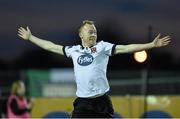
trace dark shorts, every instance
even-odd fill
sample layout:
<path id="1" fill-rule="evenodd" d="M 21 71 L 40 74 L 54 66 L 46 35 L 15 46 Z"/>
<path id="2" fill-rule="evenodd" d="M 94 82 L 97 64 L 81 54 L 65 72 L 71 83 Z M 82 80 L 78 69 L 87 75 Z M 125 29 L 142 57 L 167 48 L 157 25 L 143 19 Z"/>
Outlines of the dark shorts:
<path id="1" fill-rule="evenodd" d="M 105 95 L 95 98 L 78 98 L 80 97 L 76 98 L 76 99 L 73 104 L 74 108 L 74 109 L 71 116 L 73 118 L 113 118 L 113 114 L 114 112 L 113 108 L 112 103 L 109 96 L 107 94 L 103 94 Z"/>

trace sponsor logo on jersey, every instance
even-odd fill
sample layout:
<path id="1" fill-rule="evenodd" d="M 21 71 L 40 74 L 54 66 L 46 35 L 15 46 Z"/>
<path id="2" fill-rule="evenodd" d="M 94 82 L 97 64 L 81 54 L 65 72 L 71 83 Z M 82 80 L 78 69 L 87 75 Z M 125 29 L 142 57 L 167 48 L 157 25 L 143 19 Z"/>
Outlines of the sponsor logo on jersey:
<path id="1" fill-rule="evenodd" d="M 82 66 L 86 66 L 90 65 L 93 61 L 94 59 L 92 55 L 88 54 L 84 54 L 84 55 L 79 56 L 77 60 L 77 63 Z"/>

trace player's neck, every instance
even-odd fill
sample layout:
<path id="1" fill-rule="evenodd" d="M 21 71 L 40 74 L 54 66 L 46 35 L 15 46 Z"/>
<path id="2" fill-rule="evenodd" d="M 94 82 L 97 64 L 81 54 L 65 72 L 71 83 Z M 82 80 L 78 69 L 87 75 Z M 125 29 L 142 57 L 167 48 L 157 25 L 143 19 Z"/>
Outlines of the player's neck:
<path id="1" fill-rule="evenodd" d="M 82 46 L 85 47 L 91 47 L 95 45 L 97 43 L 92 43 L 94 44 L 85 42 L 82 41 Z"/>

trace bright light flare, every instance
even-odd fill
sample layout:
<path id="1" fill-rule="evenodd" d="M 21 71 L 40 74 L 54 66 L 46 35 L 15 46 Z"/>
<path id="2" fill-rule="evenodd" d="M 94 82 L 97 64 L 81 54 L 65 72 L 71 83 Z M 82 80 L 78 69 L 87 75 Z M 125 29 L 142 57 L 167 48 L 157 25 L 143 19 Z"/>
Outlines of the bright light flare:
<path id="1" fill-rule="evenodd" d="M 147 53 L 144 49 L 144 51 L 136 52 L 134 54 L 134 58 L 138 63 L 142 63 L 146 61 L 147 59 Z"/>

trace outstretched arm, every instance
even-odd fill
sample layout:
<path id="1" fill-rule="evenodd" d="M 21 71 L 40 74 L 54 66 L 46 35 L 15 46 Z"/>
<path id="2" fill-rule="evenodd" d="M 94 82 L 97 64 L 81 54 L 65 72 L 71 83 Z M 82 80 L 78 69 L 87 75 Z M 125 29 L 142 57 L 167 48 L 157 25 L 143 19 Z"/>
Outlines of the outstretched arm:
<path id="1" fill-rule="evenodd" d="M 169 44 L 171 40 L 169 39 L 171 39 L 170 36 L 166 36 L 162 38 L 160 38 L 160 34 L 158 34 L 158 35 L 152 42 L 144 44 L 138 44 L 122 45 L 117 45 L 115 49 L 115 54 L 127 53 L 131 53 L 144 50 L 148 50 L 148 49 L 161 47 L 165 46 Z"/>
<path id="2" fill-rule="evenodd" d="M 27 27 L 26 29 L 22 27 L 21 26 L 18 30 L 18 36 L 25 40 L 28 40 L 42 48 L 49 51 L 54 52 L 59 54 L 64 55 L 63 50 L 63 46 L 61 45 L 57 45 L 49 41 L 38 38 L 32 35 L 30 29 Z"/>

